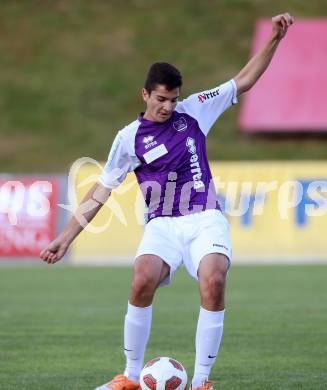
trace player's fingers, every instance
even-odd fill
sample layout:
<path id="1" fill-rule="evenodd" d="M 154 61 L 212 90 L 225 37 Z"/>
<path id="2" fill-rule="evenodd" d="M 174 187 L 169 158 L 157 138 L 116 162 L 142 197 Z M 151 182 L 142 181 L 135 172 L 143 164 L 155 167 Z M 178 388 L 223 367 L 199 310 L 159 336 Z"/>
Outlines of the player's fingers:
<path id="1" fill-rule="evenodd" d="M 47 249 L 43 251 L 41 255 L 41 257 L 43 261 L 47 261 L 49 253 L 49 252 Z"/>
<path id="2" fill-rule="evenodd" d="M 275 23 L 279 23 L 284 31 L 288 29 L 286 28 L 291 25 L 293 22 L 293 18 L 288 13 L 284 13 L 276 16 L 272 18 L 272 22 Z"/>
<path id="3" fill-rule="evenodd" d="M 294 20 L 289 13 L 284 13 L 286 14 L 281 15 L 281 21 L 283 28 L 284 31 L 287 31 L 287 28 L 293 24 Z"/>
<path id="4" fill-rule="evenodd" d="M 283 17 L 284 22 L 285 20 L 286 28 L 288 28 L 291 24 L 291 20 L 289 16 L 285 14 Z"/>
<path id="5" fill-rule="evenodd" d="M 283 19 L 282 15 L 278 15 L 272 18 L 272 23 L 280 27 L 281 27 L 282 30 L 285 31 L 285 24 L 286 24 L 284 20 Z"/>
<path id="6" fill-rule="evenodd" d="M 45 254 L 45 256 L 44 261 L 48 263 L 49 264 L 51 262 L 52 254 L 48 249 Z"/>
<path id="7" fill-rule="evenodd" d="M 53 253 L 51 257 L 51 262 L 52 264 L 56 263 L 59 259 L 58 255 L 57 253 Z"/>
<path id="8" fill-rule="evenodd" d="M 280 22 L 284 31 L 285 30 L 287 29 L 287 21 L 284 15 L 281 15 Z"/>
<path id="9" fill-rule="evenodd" d="M 40 254 L 40 258 L 44 260 L 45 260 L 45 259 L 47 255 L 48 250 L 46 249 L 45 249 L 41 251 Z"/>
<path id="10" fill-rule="evenodd" d="M 289 26 L 294 23 L 294 18 L 288 13 L 286 13 L 284 14 L 287 21 L 288 25 Z"/>
<path id="11" fill-rule="evenodd" d="M 284 15 L 285 18 L 288 26 L 289 26 L 293 23 L 293 19 L 291 15 L 287 12 L 285 12 Z"/>
<path id="12" fill-rule="evenodd" d="M 57 256 L 55 255 L 57 254 L 52 253 L 50 257 L 52 265 L 54 263 Z"/>

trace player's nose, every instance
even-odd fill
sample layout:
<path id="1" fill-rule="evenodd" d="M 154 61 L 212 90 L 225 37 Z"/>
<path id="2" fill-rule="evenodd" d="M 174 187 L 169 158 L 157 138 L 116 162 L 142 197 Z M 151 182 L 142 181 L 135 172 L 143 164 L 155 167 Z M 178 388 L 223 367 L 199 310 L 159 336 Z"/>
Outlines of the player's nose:
<path id="1" fill-rule="evenodd" d="M 165 102 L 163 108 L 167 113 L 170 113 L 173 109 L 173 103 L 171 102 Z"/>

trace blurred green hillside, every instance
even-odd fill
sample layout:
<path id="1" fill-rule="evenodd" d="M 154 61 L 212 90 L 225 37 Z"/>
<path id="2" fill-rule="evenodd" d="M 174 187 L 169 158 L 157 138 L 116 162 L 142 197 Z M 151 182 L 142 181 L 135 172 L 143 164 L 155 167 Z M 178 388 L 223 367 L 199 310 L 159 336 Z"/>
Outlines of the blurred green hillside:
<path id="1" fill-rule="evenodd" d="M 178 1 L 136 0 L 117 1 L 113 0 L 11 1 L 0 1 L 0 172 L 66 172 L 75 159 L 87 155 L 98 160 L 105 160 L 116 131 L 134 119 L 143 107 L 139 94 L 147 68 L 152 62 L 160 60 L 171 62 L 181 69 L 184 76 L 183 96 L 204 89 L 212 87 L 234 76 L 245 63 L 249 55 L 252 36 L 256 19 L 271 16 L 287 10 L 297 18 L 327 16 L 327 0 L 295 1 L 224 0 L 182 0 Z M 249 138 L 239 134 L 237 122 L 239 106 L 222 115 L 208 141 L 209 158 L 219 160 L 250 159 L 327 159 L 327 139 L 293 138 L 279 139 Z"/>

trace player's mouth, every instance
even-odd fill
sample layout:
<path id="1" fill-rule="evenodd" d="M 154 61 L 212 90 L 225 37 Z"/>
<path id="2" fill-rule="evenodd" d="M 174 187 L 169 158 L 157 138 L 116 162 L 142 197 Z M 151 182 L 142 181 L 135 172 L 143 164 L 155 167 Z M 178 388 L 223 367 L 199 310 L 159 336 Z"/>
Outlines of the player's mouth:
<path id="1" fill-rule="evenodd" d="M 159 112 L 159 116 L 163 118 L 169 118 L 171 114 L 172 113 L 164 112 Z"/>

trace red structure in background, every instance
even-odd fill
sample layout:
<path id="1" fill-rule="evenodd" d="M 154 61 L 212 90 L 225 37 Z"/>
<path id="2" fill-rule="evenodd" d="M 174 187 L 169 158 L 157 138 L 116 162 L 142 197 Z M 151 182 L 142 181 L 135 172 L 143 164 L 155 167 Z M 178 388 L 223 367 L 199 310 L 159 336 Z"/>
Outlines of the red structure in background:
<path id="1" fill-rule="evenodd" d="M 289 30 L 288 34 L 281 42 L 269 68 L 249 93 L 245 94 L 240 114 L 240 126 L 242 131 L 246 133 L 294 133 L 327 132 L 327 100 L 326 96 L 327 86 L 327 19 L 315 19 L 313 20 L 296 20 L 294 25 Z M 260 20 L 256 26 L 252 52 L 255 53 L 263 44 L 271 32 L 271 20 Z"/>
<path id="2" fill-rule="evenodd" d="M 14 180 L 4 180 L 0 179 L 0 261 L 10 258 L 37 258 L 41 250 L 54 238 L 56 229 L 57 215 L 58 181 L 50 177 L 46 178 L 42 177 L 42 179 L 18 178 Z"/>

